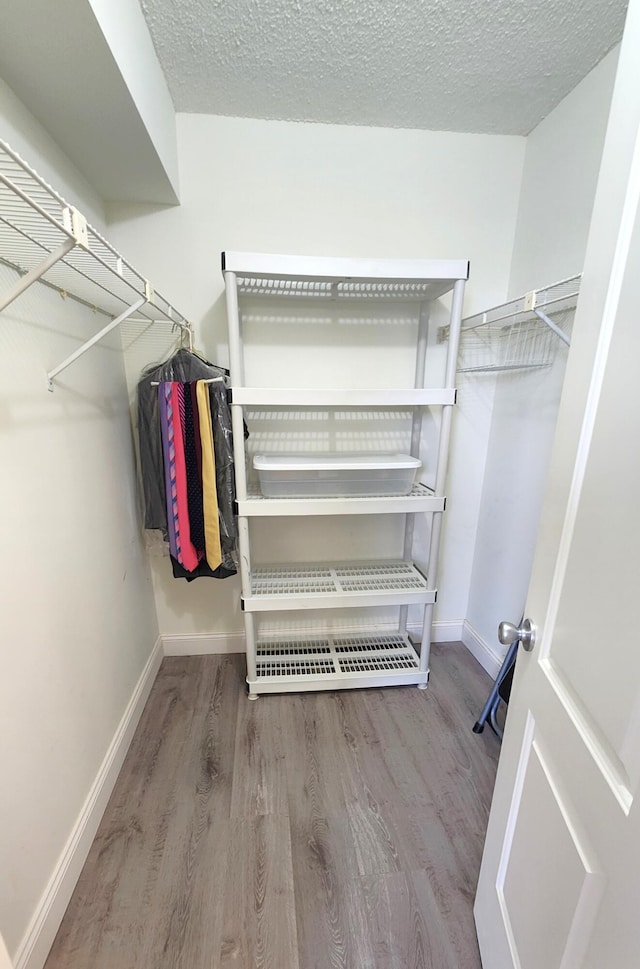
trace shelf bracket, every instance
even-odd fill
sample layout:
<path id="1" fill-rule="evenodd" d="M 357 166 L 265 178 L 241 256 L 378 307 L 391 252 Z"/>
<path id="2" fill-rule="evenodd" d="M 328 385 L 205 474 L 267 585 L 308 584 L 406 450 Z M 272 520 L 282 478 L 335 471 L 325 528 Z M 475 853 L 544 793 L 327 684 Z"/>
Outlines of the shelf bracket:
<path id="1" fill-rule="evenodd" d="M 570 346 L 570 339 L 566 333 L 552 320 L 541 310 L 533 306 L 533 313 L 544 323 L 568 346 Z"/>
<path id="2" fill-rule="evenodd" d="M 57 249 L 50 253 L 42 263 L 19 278 L 11 289 L 0 300 L 0 312 L 3 310 L 35 282 L 37 281 L 72 249 L 77 244 L 74 238 L 68 238 Z"/>
<path id="3" fill-rule="evenodd" d="M 63 224 L 61 225 L 50 218 L 45 211 L 38 206 L 31 206 L 58 228 L 68 234 L 68 238 L 45 258 L 42 263 L 24 274 L 0 301 L 0 313 L 35 282 L 39 280 L 58 262 L 62 259 L 77 245 L 88 250 L 89 246 L 87 221 L 81 213 L 72 206 L 67 206 L 63 211 Z M 0 181 L 6 185 L 18 196 L 31 205 L 29 198 L 4 175 L 0 175 Z"/>
<path id="4" fill-rule="evenodd" d="M 112 320 L 108 324 L 71 354 L 55 368 L 47 373 L 48 389 L 52 392 L 54 388 L 53 379 L 101 340 L 110 332 L 135 313 L 146 303 L 152 301 L 153 292 L 147 283 L 146 290 L 146 295 L 124 310 L 119 316 Z"/>

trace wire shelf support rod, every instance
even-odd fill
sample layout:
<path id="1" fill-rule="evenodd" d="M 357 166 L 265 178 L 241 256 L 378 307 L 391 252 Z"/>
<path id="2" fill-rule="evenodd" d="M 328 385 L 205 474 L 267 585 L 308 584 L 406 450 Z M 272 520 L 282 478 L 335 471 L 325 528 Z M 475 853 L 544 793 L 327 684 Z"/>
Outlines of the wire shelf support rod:
<path id="1" fill-rule="evenodd" d="M 563 342 L 568 346 L 570 346 L 570 339 L 566 333 L 545 313 L 541 309 L 534 307 L 533 310 L 534 314 L 554 332 L 559 338 Z"/>
<path id="2" fill-rule="evenodd" d="M 52 370 L 47 373 L 47 380 L 48 390 L 52 392 L 54 388 L 53 380 L 57 376 L 101 340 L 110 332 L 131 316 L 146 303 L 150 300 L 144 297 L 138 300 L 109 323 L 90 339 L 83 344 Z"/>

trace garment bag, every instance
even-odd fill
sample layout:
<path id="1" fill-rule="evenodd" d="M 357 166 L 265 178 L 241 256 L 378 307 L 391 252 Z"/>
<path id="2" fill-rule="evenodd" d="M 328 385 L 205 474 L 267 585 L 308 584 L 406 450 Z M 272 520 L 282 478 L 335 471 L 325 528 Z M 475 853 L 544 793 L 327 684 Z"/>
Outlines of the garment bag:
<path id="1" fill-rule="evenodd" d="M 192 572 L 188 572 L 172 557 L 174 575 L 190 579 L 204 574 L 220 578 L 237 573 L 236 546 L 237 531 L 234 510 L 235 494 L 231 418 L 226 381 L 229 372 L 210 363 L 192 351 L 183 348 L 178 350 L 164 363 L 146 368 L 137 386 L 137 419 L 144 528 L 161 530 L 164 540 L 168 540 L 168 527 L 163 452 L 157 384 L 164 381 L 185 383 L 223 378 L 208 385 L 215 457 L 215 470 L 219 517 L 222 562 L 218 569 L 211 570 L 204 561 Z"/>

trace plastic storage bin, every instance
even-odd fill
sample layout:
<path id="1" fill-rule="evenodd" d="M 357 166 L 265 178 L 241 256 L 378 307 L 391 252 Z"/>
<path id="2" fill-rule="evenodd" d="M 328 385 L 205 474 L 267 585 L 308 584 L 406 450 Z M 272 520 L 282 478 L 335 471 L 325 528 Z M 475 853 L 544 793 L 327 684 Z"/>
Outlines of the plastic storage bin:
<path id="1" fill-rule="evenodd" d="M 421 466 L 421 461 L 409 455 L 399 454 L 352 454 L 348 453 L 326 454 L 256 454 L 252 464 L 258 472 L 262 494 L 267 497 L 343 497 L 366 496 L 396 496 L 409 494 L 417 471 Z"/>

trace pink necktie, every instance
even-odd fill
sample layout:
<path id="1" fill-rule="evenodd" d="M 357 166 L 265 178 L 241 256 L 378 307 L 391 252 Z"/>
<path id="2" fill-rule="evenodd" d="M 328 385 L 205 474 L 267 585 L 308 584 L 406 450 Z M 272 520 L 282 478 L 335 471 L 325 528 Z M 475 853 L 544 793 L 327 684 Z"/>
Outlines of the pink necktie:
<path id="1" fill-rule="evenodd" d="M 176 534 L 179 538 L 178 547 L 178 561 L 189 571 L 193 571 L 197 567 L 199 560 L 197 551 L 191 542 L 188 504 L 186 470 L 182 427 L 184 426 L 184 388 L 181 383 L 173 382 L 171 388 L 172 420 L 169 421 L 169 436 L 170 450 L 173 441 L 175 473 L 175 504 L 173 500 L 174 489 L 172 480 L 172 506 L 174 510 L 174 521 L 177 513 L 177 526 Z"/>

